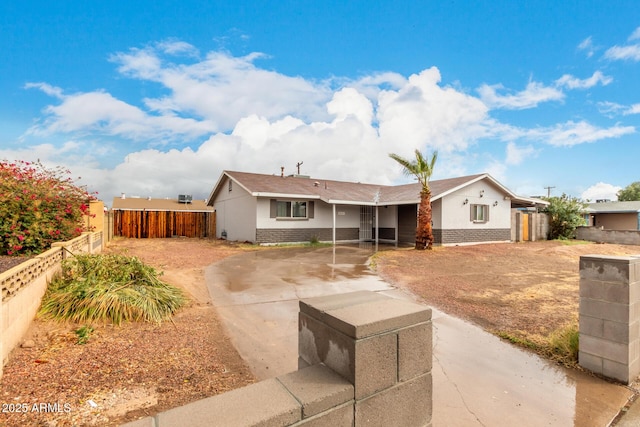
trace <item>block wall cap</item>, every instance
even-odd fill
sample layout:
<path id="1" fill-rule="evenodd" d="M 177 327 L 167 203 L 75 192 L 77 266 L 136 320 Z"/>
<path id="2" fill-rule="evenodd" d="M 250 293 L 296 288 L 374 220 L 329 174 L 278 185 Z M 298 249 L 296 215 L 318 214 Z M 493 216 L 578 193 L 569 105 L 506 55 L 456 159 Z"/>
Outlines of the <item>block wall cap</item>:
<path id="1" fill-rule="evenodd" d="M 301 311 L 318 320 L 353 338 L 360 339 L 381 333 L 399 329 L 421 323 L 431 321 L 431 309 L 412 302 L 397 299 L 366 291 L 361 291 L 353 293 L 341 294 L 304 300 L 299 303 Z"/>

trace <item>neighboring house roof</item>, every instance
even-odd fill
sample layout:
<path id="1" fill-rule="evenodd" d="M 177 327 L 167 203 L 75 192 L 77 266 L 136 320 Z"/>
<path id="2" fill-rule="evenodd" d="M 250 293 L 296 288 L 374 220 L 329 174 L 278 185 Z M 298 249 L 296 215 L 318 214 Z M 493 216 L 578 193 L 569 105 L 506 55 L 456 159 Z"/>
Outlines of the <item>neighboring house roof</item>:
<path id="1" fill-rule="evenodd" d="M 114 197 L 112 205 L 112 210 L 135 210 L 158 211 L 190 211 L 194 212 L 213 211 L 214 209 L 206 204 L 206 201 L 200 200 L 194 200 L 190 203 L 181 203 L 176 199 L 164 199 L 142 198 L 130 197 L 124 198 L 118 197 Z"/>
<path id="2" fill-rule="evenodd" d="M 617 201 L 615 202 L 594 203 L 588 204 L 586 211 L 593 214 L 602 213 L 640 213 L 640 201 Z"/>
<path id="3" fill-rule="evenodd" d="M 212 206 L 216 196 L 221 189 L 222 182 L 227 177 L 255 197 L 289 197 L 313 199 L 319 199 L 331 204 L 387 205 L 420 203 L 420 183 L 390 186 L 319 179 L 305 177 L 269 175 L 231 171 L 224 171 L 217 182 L 208 199 L 208 205 Z M 513 200 L 519 201 L 523 206 L 534 206 L 538 204 L 544 205 L 549 204 L 541 200 L 518 197 L 488 174 L 479 174 L 462 177 L 430 181 L 430 187 L 432 194 L 432 202 L 466 186 L 483 179 L 487 179 L 500 189 Z"/>

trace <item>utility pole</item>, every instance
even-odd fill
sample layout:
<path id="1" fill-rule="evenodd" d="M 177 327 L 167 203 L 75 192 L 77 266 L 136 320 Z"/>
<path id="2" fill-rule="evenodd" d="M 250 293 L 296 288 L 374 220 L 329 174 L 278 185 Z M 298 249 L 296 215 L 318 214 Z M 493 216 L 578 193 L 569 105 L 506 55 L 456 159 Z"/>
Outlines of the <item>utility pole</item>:
<path id="1" fill-rule="evenodd" d="M 303 161 L 299 162 L 296 164 L 297 170 L 297 174 L 300 175 L 300 166 L 304 163 L 302 162 Z"/>
<path id="2" fill-rule="evenodd" d="M 555 186 L 548 186 L 546 187 L 542 187 L 546 189 L 547 189 L 547 195 L 548 199 L 550 197 L 550 193 L 551 189 L 555 188 Z"/>

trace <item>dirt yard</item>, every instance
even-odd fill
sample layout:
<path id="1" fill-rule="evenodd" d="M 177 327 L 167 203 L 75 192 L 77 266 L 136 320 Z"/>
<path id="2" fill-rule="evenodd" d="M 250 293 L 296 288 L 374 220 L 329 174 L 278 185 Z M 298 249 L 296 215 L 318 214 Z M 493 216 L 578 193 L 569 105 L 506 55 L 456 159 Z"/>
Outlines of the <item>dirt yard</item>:
<path id="1" fill-rule="evenodd" d="M 452 315 L 471 321 L 491 332 L 505 332 L 511 336 L 537 341 L 542 340 L 551 332 L 572 322 L 577 323 L 579 296 L 579 256 L 590 254 L 615 255 L 640 254 L 640 246 L 632 246 L 588 243 L 579 245 L 574 241 L 564 244 L 558 241 L 497 244 L 436 248 L 432 251 L 399 250 L 383 252 L 375 258 L 376 269 L 379 275 L 392 284 L 409 289 L 426 303 Z"/>
<path id="2" fill-rule="evenodd" d="M 0 426 L 37 425 L 51 427 L 86 425 L 116 425 L 251 383 L 254 378 L 227 338 L 210 301 L 204 282 L 203 268 L 227 256 L 254 249 L 214 241 L 191 239 L 119 239 L 110 245 L 109 251 L 132 254 L 165 273 L 163 279 L 184 289 L 192 296 L 192 304 L 179 312 L 172 322 L 161 324 L 90 325 L 95 329 L 86 344 L 79 345 L 74 331 L 82 326 L 35 321 L 22 346 L 13 351 L 0 382 L 1 403 Z M 373 262 L 378 274 L 393 284 L 410 289 L 427 303 L 455 316 L 470 320 L 488 330 L 542 336 L 577 317 L 578 295 L 578 259 L 582 254 L 640 254 L 640 247 L 590 244 L 568 246 L 555 241 L 517 244 L 500 244 L 439 248 L 432 251 L 390 250 L 375 256 Z M 26 409 L 27 413 L 15 413 L 19 409 Z"/>
<path id="3" fill-rule="evenodd" d="M 184 288 L 192 298 L 191 304 L 176 315 L 173 321 L 160 324 L 125 324 L 119 327 L 95 323 L 87 344 L 79 345 L 75 330 L 84 325 L 60 324 L 35 320 L 22 346 L 13 350 L 0 383 L 1 402 L 0 426 L 41 426 L 54 427 L 88 425 L 113 426 L 254 382 L 253 376 L 226 336 L 209 299 L 204 282 L 203 267 L 247 249 L 214 241 L 190 239 L 118 239 L 108 247 L 110 252 L 123 252 L 136 256 L 164 273 L 161 279 Z"/>

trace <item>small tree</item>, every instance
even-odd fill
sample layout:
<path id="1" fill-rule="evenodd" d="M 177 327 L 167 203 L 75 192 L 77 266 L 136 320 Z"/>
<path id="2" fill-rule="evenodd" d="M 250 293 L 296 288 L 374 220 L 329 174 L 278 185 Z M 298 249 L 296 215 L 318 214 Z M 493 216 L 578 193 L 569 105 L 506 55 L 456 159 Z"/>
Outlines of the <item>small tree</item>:
<path id="1" fill-rule="evenodd" d="M 82 216 L 90 214 L 88 202 L 94 197 L 85 190 L 73 184 L 69 171 L 62 168 L 48 169 L 38 162 L 34 163 L 23 161 L 9 162 L 0 160 L 0 255 L 24 255 L 40 253 L 48 249 L 53 242 L 68 240 L 79 235 L 83 230 Z"/>
<path id="2" fill-rule="evenodd" d="M 626 187 L 622 189 L 617 192 L 617 196 L 619 201 L 640 201 L 640 181 L 637 181 L 630 184 Z"/>
<path id="3" fill-rule="evenodd" d="M 406 159 L 396 154 L 391 153 L 389 156 L 403 166 L 403 172 L 407 175 L 411 175 L 415 176 L 421 185 L 420 200 L 418 212 L 415 247 L 416 250 L 432 249 L 434 239 L 433 235 L 432 222 L 431 193 L 429 182 L 430 178 L 433 173 L 435 164 L 437 159 L 437 152 L 434 152 L 429 162 L 417 148 L 415 151 L 415 160 Z"/>
<path id="4" fill-rule="evenodd" d="M 575 230 L 578 226 L 585 225 L 585 220 L 582 215 L 584 214 L 586 205 L 578 199 L 563 194 L 561 197 L 555 197 L 543 198 L 551 203 L 542 211 L 549 215 L 549 239 L 570 239 L 574 237 Z"/>

